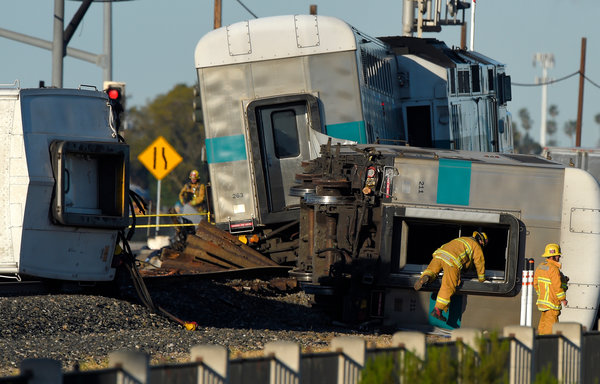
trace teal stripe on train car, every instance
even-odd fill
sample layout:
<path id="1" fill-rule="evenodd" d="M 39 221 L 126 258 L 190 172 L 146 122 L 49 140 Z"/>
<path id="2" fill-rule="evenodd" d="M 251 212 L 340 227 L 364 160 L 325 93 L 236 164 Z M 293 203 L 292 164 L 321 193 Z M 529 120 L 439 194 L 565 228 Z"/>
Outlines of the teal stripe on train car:
<path id="1" fill-rule="evenodd" d="M 224 136 L 223 137 L 207 138 L 205 142 L 207 154 L 207 162 L 210 164 L 237 161 L 247 159 L 244 136 L 245 135 L 241 134 L 240 135 Z"/>
<path id="2" fill-rule="evenodd" d="M 448 159 L 440 159 L 439 162 L 437 191 L 437 204 L 448 204 L 469 206 L 470 197 L 471 171 L 471 161 Z"/>
<path id="3" fill-rule="evenodd" d="M 366 144 L 367 140 L 365 126 L 365 121 L 358 121 L 352 122 L 326 125 L 327 135 L 331 136 L 335 138 L 354 141 L 360 144 Z"/>

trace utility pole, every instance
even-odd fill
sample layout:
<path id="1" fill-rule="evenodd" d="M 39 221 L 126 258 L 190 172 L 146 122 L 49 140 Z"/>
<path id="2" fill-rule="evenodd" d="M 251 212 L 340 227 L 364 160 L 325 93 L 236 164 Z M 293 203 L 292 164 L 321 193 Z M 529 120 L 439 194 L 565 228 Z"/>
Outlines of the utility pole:
<path id="1" fill-rule="evenodd" d="M 214 29 L 220 28 L 221 26 L 222 12 L 222 0 L 215 0 L 214 7 Z"/>
<path id="2" fill-rule="evenodd" d="M 64 0 L 55 0 L 54 5 L 54 17 L 53 32 L 52 55 L 52 87 L 63 88 L 63 53 L 65 48 L 64 45 L 64 34 L 63 30 L 64 22 Z"/>
<path id="3" fill-rule="evenodd" d="M 536 84 L 542 84 L 541 116 L 540 133 L 540 144 L 542 148 L 546 146 L 546 131 L 547 109 L 547 82 L 551 80 L 551 79 L 547 77 L 547 70 L 554 67 L 554 58 L 553 54 L 539 53 L 535 53 L 533 60 L 533 66 L 535 67 L 537 63 L 540 63 L 542 67 L 542 77 L 540 78 L 536 77 Z"/>
<path id="4" fill-rule="evenodd" d="M 113 80 L 112 42 L 113 42 L 112 35 L 112 2 L 104 2 L 104 28 L 103 51 L 103 57 L 104 61 L 102 64 L 104 81 L 109 81 Z"/>
<path id="5" fill-rule="evenodd" d="M 466 34 L 467 28 L 466 24 L 462 24 L 461 27 L 461 40 L 460 47 L 461 49 L 466 50 Z"/>
<path id="6" fill-rule="evenodd" d="M 576 129 L 576 147 L 581 147 L 582 119 L 583 104 L 584 86 L 585 70 L 586 48 L 586 38 L 584 37 L 581 42 L 581 54 L 579 75 L 579 90 L 578 107 Z"/>

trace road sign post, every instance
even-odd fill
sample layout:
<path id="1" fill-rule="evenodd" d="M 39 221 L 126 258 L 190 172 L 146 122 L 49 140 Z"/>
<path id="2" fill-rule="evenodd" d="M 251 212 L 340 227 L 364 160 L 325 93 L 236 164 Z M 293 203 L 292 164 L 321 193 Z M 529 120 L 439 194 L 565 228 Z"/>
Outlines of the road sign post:
<path id="1" fill-rule="evenodd" d="M 144 165 L 157 180 L 157 197 L 156 212 L 157 216 L 156 225 L 156 233 L 158 235 L 160 218 L 159 219 L 160 210 L 161 180 L 177 166 L 183 159 L 168 142 L 161 136 L 160 136 L 151 144 L 138 156 L 138 160 Z"/>

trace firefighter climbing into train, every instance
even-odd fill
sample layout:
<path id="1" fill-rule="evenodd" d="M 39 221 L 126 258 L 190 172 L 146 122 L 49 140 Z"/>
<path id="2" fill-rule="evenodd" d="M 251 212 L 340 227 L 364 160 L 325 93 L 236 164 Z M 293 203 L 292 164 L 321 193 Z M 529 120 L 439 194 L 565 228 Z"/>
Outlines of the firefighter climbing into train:
<path id="1" fill-rule="evenodd" d="M 462 269 L 467 269 L 474 265 L 480 282 L 485 282 L 485 261 L 483 249 L 488 243 L 488 238 L 485 232 L 478 231 L 474 231 L 471 237 L 466 236 L 457 238 L 443 245 L 433 253 L 433 259 L 414 286 L 414 290 L 420 290 L 423 286 L 432 282 L 436 279 L 439 273 L 443 270 L 443 275 L 440 289 L 438 292 L 435 306 L 431 313 L 433 317 L 442 321 L 446 322 L 443 312 L 447 311 L 451 298 L 461 281 L 460 277 Z"/>
<path id="2" fill-rule="evenodd" d="M 188 204 L 196 209 L 200 213 L 207 213 L 206 190 L 206 186 L 199 181 L 199 172 L 196 170 L 192 170 L 189 175 L 189 182 L 185 183 L 180 191 L 179 196 L 179 200 L 183 207 Z"/>
<path id="3" fill-rule="evenodd" d="M 533 284 L 538 297 L 536 304 L 541 313 L 541 315 L 538 326 L 538 334 L 543 335 L 552 333 L 553 324 L 557 322 L 562 307 L 567 305 L 566 293 L 568 278 L 560 272 L 561 266 L 560 259 L 562 255 L 560 245 L 552 243 L 546 245 L 543 256 L 546 260 L 537 267 L 534 276 Z"/>

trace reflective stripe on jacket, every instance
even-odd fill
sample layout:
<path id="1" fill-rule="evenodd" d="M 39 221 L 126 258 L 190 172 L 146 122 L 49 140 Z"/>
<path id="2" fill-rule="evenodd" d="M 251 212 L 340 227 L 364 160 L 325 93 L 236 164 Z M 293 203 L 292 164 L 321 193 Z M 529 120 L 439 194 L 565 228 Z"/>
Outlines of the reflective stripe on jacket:
<path id="1" fill-rule="evenodd" d="M 479 280 L 483 281 L 485 277 L 485 262 L 483 252 L 478 242 L 471 237 L 459 237 L 443 245 L 433 253 L 433 257 L 441 260 L 450 266 L 456 267 L 460 270 L 464 268 L 469 268 L 474 263 L 476 268 Z"/>
<path id="2" fill-rule="evenodd" d="M 566 295 L 562 282 L 561 263 L 555 261 L 550 259 L 545 259 L 547 260 L 538 266 L 534 274 L 534 279 L 533 283 L 538 297 L 536 304 L 539 310 L 544 311 L 549 309 L 556 310 L 562 310 L 561 301 L 566 299 Z"/>

